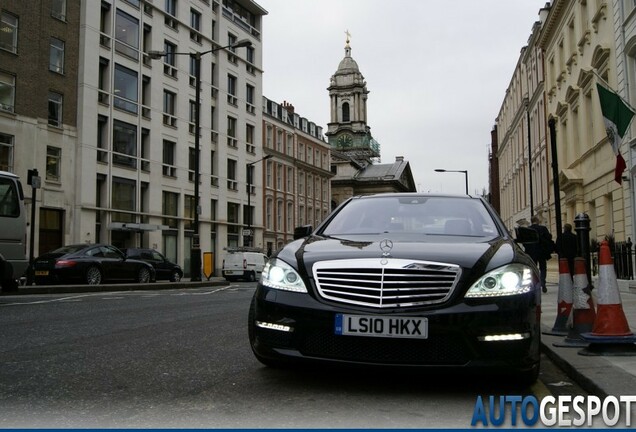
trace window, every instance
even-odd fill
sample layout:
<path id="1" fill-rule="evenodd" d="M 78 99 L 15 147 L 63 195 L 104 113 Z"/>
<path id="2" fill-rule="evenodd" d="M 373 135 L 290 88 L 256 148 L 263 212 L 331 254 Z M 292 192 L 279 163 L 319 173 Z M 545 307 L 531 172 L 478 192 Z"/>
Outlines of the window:
<path id="1" fill-rule="evenodd" d="M 14 137 L 11 135 L 0 133 L 0 170 L 8 171 L 13 172 L 13 159 Z"/>
<path id="2" fill-rule="evenodd" d="M 191 8 L 190 13 L 190 26 L 193 30 L 190 31 L 190 38 L 197 43 L 201 44 L 201 13 Z"/>
<path id="3" fill-rule="evenodd" d="M 227 88 L 228 94 L 227 101 L 232 105 L 237 106 L 238 100 L 236 96 L 236 87 L 237 79 L 235 76 L 228 74 Z"/>
<path id="4" fill-rule="evenodd" d="M 189 181 L 194 182 L 195 180 L 195 172 L 197 163 L 196 152 L 195 148 L 189 146 L 188 159 L 189 177 Z"/>
<path id="5" fill-rule="evenodd" d="M 286 181 L 286 192 L 294 194 L 293 193 L 293 170 L 292 166 L 287 168 Z"/>
<path id="6" fill-rule="evenodd" d="M 254 99 L 255 90 L 254 86 L 247 84 L 246 87 L 246 110 L 252 114 L 256 113 L 255 112 Z"/>
<path id="7" fill-rule="evenodd" d="M 190 100 L 189 103 L 189 127 L 190 133 L 195 134 L 197 133 L 196 129 L 196 125 L 197 107 L 196 101 Z"/>
<path id="8" fill-rule="evenodd" d="M 51 0 L 51 16 L 60 20 L 65 21 L 66 19 L 66 0 Z"/>
<path id="9" fill-rule="evenodd" d="M 64 74 L 64 57 L 65 43 L 60 40 L 55 38 L 51 38 L 50 43 L 50 61 L 49 70 L 57 73 Z"/>
<path id="10" fill-rule="evenodd" d="M 115 65 L 114 88 L 114 106 L 118 108 L 132 113 L 137 114 L 138 110 L 138 76 L 137 72 L 117 64 Z"/>
<path id="11" fill-rule="evenodd" d="M 184 195 L 184 216 L 185 220 L 184 229 L 189 230 L 194 230 L 194 223 L 193 223 L 195 215 L 196 203 L 194 195 Z"/>
<path id="12" fill-rule="evenodd" d="M 139 21 L 132 16 L 120 10 L 117 10 L 115 31 L 116 47 L 116 51 L 133 59 L 138 59 L 139 37 Z"/>
<path id="13" fill-rule="evenodd" d="M 0 32 L 0 48 L 7 50 L 14 53 L 17 53 L 18 18 L 13 15 L 3 11 L 0 16 L 0 28 L 2 29 Z"/>
<path id="14" fill-rule="evenodd" d="M 249 46 L 247 47 L 246 48 L 246 58 L 247 62 L 253 64 L 255 59 L 255 51 L 254 47 Z"/>
<path id="15" fill-rule="evenodd" d="M 58 127 L 62 127 L 62 111 L 63 95 L 53 92 L 49 92 L 48 111 L 48 124 L 52 126 Z"/>
<path id="16" fill-rule="evenodd" d="M 167 140 L 163 140 L 163 175 L 172 177 L 176 177 L 175 155 L 176 143 L 172 141 Z"/>
<path id="17" fill-rule="evenodd" d="M 246 143 L 249 144 L 253 144 L 254 142 L 254 131 L 255 129 L 253 125 L 247 124 L 246 125 Z"/>
<path id="18" fill-rule="evenodd" d="M 137 129 L 136 125 L 125 123 L 114 119 L 113 132 L 113 164 L 135 168 L 136 168 L 137 144 Z"/>
<path id="19" fill-rule="evenodd" d="M 233 203 L 228 203 L 227 206 L 228 236 L 227 241 L 229 247 L 234 247 L 238 246 L 239 234 L 239 214 L 240 208 L 239 204 Z"/>
<path id="20" fill-rule="evenodd" d="M 15 108 L 14 106 L 15 102 L 15 76 L 6 73 L 0 72 L 0 110 L 6 111 L 13 112 Z"/>
<path id="21" fill-rule="evenodd" d="M 178 213 L 178 193 L 169 192 L 163 191 L 162 208 L 163 220 L 163 224 L 171 228 L 178 228 L 178 218 L 177 220 Z"/>
<path id="22" fill-rule="evenodd" d="M 176 118 L 175 114 L 176 98 L 176 94 L 167 90 L 164 90 L 163 107 L 164 114 L 164 118 L 163 123 L 169 126 L 176 127 L 177 118 Z"/>
<path id="23" fill-rule="evenodd" d="M 176 17 L 177 15 L 177 0 L 165 0 L 165 12 L 169 15 Z"/>
<path id="24" fill-rule="evenodd" d="M 136 184 L 134 180 L 115 177 L 113 177 L 112 188 L 112 203 L 111 205 L 113 209 L 125 211 L 127 213 L 113 213 L 113 222 L 134 222 L 135 216 L 132 212 L 135 212 L 136 208 Z"/>
<path id="25" fill-rule="evenodd" d="M 199 31 L 201 30 L 201 13 L 193 9 L 191 9 L 190 24 L 191 27 L 196 30 Z"/>
<path id="26" fill-rule="evenodd" d="M 254 86 L 247 84 L 246 87 L 246 102 L 252 105 L 254 104 L 254 90 L 255 90 Z"/>
<path id="27" fill-rule="evenodd" d="M 176 79 L 177 78 L 176 57 L 175 53 L 176 51 L 176 45 L 167 41 L 164 41 L 164 74 L 172 77 Z"/>
<path id="28" fill-rule="evenodd" d="M 51 146 L 47 146 L 46 163 L 46 180 L 59 181 L 61 172 L 61 149 L 56 147 Z"/>
<path id="29" fill-rule="evenodd" d="M 283 188 L 283 168 L 281 164 L 278 164 L 276 168 L 276 189 L 282 192 Z"/>
<path id="30" fill-rule="evenodd" d="M 164 53 L 165 51 L 164 59 L 164 63 L 165 63 L 171 66 L 176 66 L 175 61 L 175 59 L 176 45 L 165 40 L 164 45 Z"/>
<path id="31" fill-rule="evenodd" d="M 236 148 L 238 146 L 236 136 L 236 131 L 237 133 L 236 127 L 237 121 L 235 118 L 228 116 L 227 119 L 227 142 L 228 146 Z"/>
<path id="32" fill-rule="evenodd" d="M 227 186 L 229 190 L 238 190 L 237 179 L 237 162 L 231 159 L 227 159 Z"/>

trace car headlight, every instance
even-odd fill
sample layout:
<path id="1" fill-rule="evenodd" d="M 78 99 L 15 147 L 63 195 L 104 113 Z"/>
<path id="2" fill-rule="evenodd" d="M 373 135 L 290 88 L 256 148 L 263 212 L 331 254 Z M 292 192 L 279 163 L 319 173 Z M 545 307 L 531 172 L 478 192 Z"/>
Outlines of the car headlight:
<path id="1" fill-rule="evenodd" d="M 516 295 L 530 292 L 533 286 L 532 279 L 532 272 L 530 267 L 520 264 L 510 264 L 494 270 L 481 277 L 467 292 L 465 298 L 478 298 Z"/>
<path id="2" fill-rule="evenodd" d="M 307 293 L 307 290 L 299 274 L 287 263 L 281 260 L 275 258 L 268 261 L 263 270 L 261 277 L 261 284 L 268 287 L 276 289 L 296 292 Z"/>

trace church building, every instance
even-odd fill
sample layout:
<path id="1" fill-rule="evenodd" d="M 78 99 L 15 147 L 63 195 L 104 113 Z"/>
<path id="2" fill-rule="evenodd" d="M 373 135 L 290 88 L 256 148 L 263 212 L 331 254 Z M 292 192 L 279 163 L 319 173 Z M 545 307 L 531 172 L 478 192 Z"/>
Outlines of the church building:
<path id="1" fill-rule="evenodd" d="M 331 80 L 328 88 L 330 99 L 330 122 L 326 133 L 331 150 L 331 170 L 334 176 L 331 180 L 332 198 L 332 209 L 351 196 L 387 192 L 415 192 L 416 189 L 409 162 L 399 155 L 392 164 L 380 164 L 380 144 L 372 137 L 367 120 L 367 100 L 369 92 L 364 78 L 356 62 L 351 56 L 350 41 L 348 31 L 344 56 Z"/>

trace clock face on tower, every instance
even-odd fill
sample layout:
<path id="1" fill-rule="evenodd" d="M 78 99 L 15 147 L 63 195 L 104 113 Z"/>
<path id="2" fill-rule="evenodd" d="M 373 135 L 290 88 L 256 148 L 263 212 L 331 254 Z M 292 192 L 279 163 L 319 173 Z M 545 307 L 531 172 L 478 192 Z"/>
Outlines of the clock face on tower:
<path id="1" fill-rule="evenodd" d="M 342 147 L 350 147 L 352 144 L 353 140 L 350 134 L 342 134 L 338 139 L 338 144 Z"/>

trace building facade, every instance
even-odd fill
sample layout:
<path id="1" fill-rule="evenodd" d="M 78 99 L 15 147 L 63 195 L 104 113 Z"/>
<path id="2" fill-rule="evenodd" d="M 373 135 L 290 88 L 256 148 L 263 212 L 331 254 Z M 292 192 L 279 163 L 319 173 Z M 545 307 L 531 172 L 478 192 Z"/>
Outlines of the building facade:
<path id="1" fill-rule="evenodd" d="M 333 175 L 330 170 L 330 148 L 324 137 L 322 128 L 314 123 L 296 113 L 293 105 L 286 102 L 280 104 L 263 97 L 263 132 L 264 152 L 266 156 L 263 182 L 264 186 L 264 251 L 268 255 L 292 240 L 295 226 L 310 225 L 315 227 L 326 218 L 330 211 L 331 189 L 330 179 Z"/>
<path id="2" fill-rule="evenodd" d="M 349 38 L 346 39 L 345 54 L 331 80 L 328 88 L 330 99 L 330 120 L 326 134 L 332 150 L 331 170 L 334 176 L 331 183 L 332 191 L 332 209 L 350 197 L 356 195 L 384 192 L 415 192 L 416 188 L 409 163 L 402 157 L 397 157 L 394 164 L 376 164 L 380 159 L 380 144 L 372 137 L 367 118 L 367 106 L 368 92 L 365 80 L 356 61 L 352 58 Z"/>
<path id="3" fill-rule="evenodd" d="M 135 0 L 70 1 L 44 1 L 38 11 L 47 11 L 50 4 L 65 11 L 66 20 L 52 15 L 52 26 L 39 26 L 35 8 L 20 8 L 24 2 L 2 2 L 2 17 L 11 25 L 16 19 L 26 24 L 17 28 L 19 43 L 30 38 L 31 28 L 39 28 L 44 38 L 51 38 L 50 51 L 37 53 L 46 59 L 42 76 L 32 75 L 33 67 L 4 71 L 2 77 L 20 88 L 22 81 L 48 88 L 41 91 L 63 93 L 62 126 L 50 126 L 52 104 L 49 100 L 49 123 L 34 111 L 21 120 L 22 105 L 16 105 L 17 112 L 2 117 L 0 128 L 4 141 L 36 157 L 32 160 L 14 157 L 14 171 L 23 176 L 30 167 L 45 172 L 55 155 L 60 161 L 58 179 L 45 182 L 36 207 L 41 216 L 36 221 L 36 255 L 52 248 L 53 242 L 44 239 L 58 234 L 61 243 L 106 242 L 121 247 L 138 246 L 156 248 L 189 271 L 190 250 L 193 244 L 195 212 L 198 212 L 201 250 L 220 256 L 225 248 L 240 245 L 249 213 L 254 221 L 262 221 L 262 194 L 246 194 L 248 164 L 262 158 L 261 134 L 257 133 L 262 123 L 262 18 L 267 12 L 252 0 L 168 0 L 157 2 Z M 53 71 L 54 39 L 62 40 L 63 72 Z M 200 106 L 200 152 L 195 152 L 196 112 Z M 199 164 L 199 208 L 195 206 L 194 181 L 197 160 Z M 222 48 L 243 40 L 252 42 L 248 48 Z M 200 105 L 196 104 L 197 71 L 201 82 Z M 21 123 L 29 123 L 30 135 L 21 138 Z M 147 53 L 162 50 L 166 55 L 155 61 Z M 256 236 L 262 243 L 262 225 L 255 222 Z M 202 53 L 200 70 L 196 71 L 195 53 Z M 15 97 L 32 98 L 25 87 Z M 46 145 L 59 152 L 34 151 Z M 259 166 L 253 165 L 257 173 L 253 178 L 261 179 Z M 66 89 L 60 80 L 72 82 Z M 18 56 L 27 51 L 18 46 Z"/>
<path id="4" fill-rule="evenodd" d="M 615 12 L 613 16 L 616 35 L 616 72 L 617 76 L 616 85 L 616 90 L 632 107 L 636 106 L 636 0 L 613 0 L 612 4 Z M 633 222 L 633 216 L 636 212 L 636 128 L 633 120 L 620 150 L 627 163 L 629 171 L 625 173 L 626 180 L 623 187 L 628 187 L 630 205 L 625 207 L 626 235 L 632 239 L 636 238 L 636 228 Z M 627 227 L 631 226 L 631 231 Z"/>
<path id="5" fill-rule="evenodd" d="M 626 240 L 632 233 L 631 206 L 628 182 L 617 183 L 614 179 L 616 159 L 606 135 L 596 84 L 603 83 L 614 90 L 618 89 L 616 45 L 615 12 L 613 2 L 599 1 L 553 0 L 538 43 L 544 52 L 545 66 L 546 117 L 554 120 L 556 130 L 558 175 L 561 197 L 561 212 L 563 223 L 572 223 L 577 214 L 585 212 L 590 218 L 591 224 L 590 238 L 602 238 L 607 235 L 613 235 L 618 240 Z"/>
<path id="6" fill-rule="evenodd" d="M 538 43 L 543 22 L 539 21 L 534 24 L 527 46 L 523 47 L 501 107 L 491 139 L 495 136 L 498 141 L 496 147 L 496 161 L 498 166 L 499 210 L 503 220 L 510 230 L 518 223 L 529 222 L 535 214 L 547 225 L 551 225 L 553 218 L 550 202 L 549 147 L 545 114 L 545 100 L 543 52 Z M 540 16 L 544 19 L 548 10 L 543 10 Z"/>
<path id="7" fill-rule="evenodd" d="M 75 154 L 78 137 L 78 94 L 77 89 L 79 64 L 80 24 L 80 2 L 52 1 L 33 1 L 7 0 L 0 3 L 0 169 L 12 172 L 21 177 L 27 198 L 27 214 L 30 214 L 32 190 L 26 183 L 28 170 L 37 168 L 42 187 L 36 190 L 37 208 L 35 223 L 35 243 L 45 250 L 51 250 L 70 240 L 66 233 L 70 231 L 74 214 Z"/>

